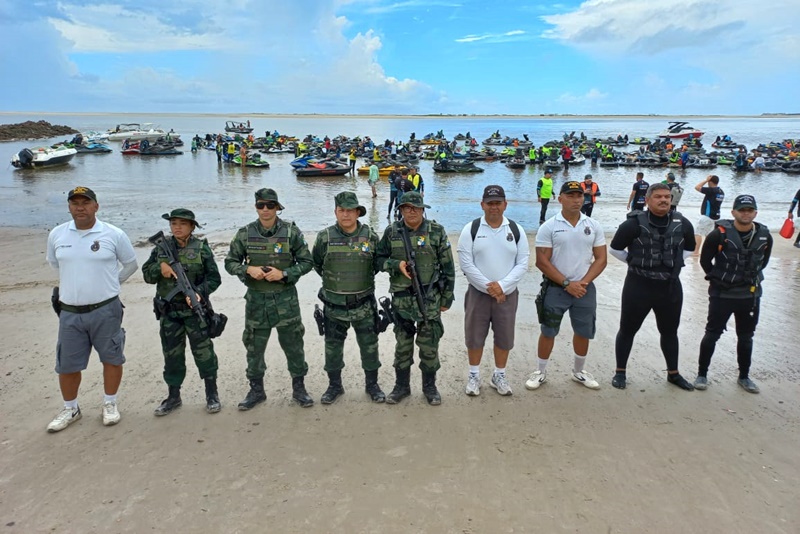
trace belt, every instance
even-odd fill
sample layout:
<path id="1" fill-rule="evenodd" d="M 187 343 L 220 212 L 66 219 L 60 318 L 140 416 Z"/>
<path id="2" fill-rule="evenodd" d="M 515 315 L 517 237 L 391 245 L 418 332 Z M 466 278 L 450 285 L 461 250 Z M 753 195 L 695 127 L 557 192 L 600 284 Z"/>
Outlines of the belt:
<path id="1" fill-rule="evenodd" d="M 374 299 L 374 292 L 370 291 L 368 294 L 359 296 L 353 295 L 346 295 L 346 304 L 336 304 L 320 298 L 326 306 L 329 306 L 336 309 L 344 309 L 349 310 L 354 309 L 371 300 Z"/>
<path id="2" fill-rule="evenodd" d="M 120 297 L 115 296 L 114 297 L 98 303 L 86 305 L 81 305 L 77 306 L 69 305 L 59 301 L 59 303 L 61 310 L 73 313 L 82 314 L 91 312 L 115 301 Z"/>

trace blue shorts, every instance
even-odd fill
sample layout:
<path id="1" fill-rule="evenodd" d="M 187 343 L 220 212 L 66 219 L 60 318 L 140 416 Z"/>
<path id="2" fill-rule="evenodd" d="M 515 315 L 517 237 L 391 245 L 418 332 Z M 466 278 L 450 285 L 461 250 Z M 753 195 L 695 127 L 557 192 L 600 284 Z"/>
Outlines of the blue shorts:
<path id="1" fill-rule="evenodd" d="M 92 347 L 98 354 L 101 362 L 119 366 L 125 363 L 124 353 L 125 331 L 121 326 L 123 314 L 123 304 L 117 299 L 110 303 L 90 312 L 81 314 L 64 311 L 60 312 L 55 371 L 59 374 L 66 374 L 79 372 L 87 368 Z"/>
<path id="2" fill-rule="evenodd" d="M 590 283 L 587 287 L 587 294 L 580 298 L 575 298 L 562 288 L 553 286 L 548 287 L 544 300 L 545 322 L 541 326 L 541 333 L 544 337 L 553 338 L 558 335 L 563 316 L 568 310 L 572 327 L 575 334 L 586 339 L 593 339 L 596 331 L 596 290 L 594 284 Z"/>

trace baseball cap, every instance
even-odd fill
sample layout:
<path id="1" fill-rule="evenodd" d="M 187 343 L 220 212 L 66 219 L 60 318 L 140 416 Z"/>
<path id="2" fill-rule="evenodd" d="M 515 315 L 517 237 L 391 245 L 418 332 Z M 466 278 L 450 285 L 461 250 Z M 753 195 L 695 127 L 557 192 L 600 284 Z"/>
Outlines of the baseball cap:
<path id="1" fill-rule="evenodd" d="M 670 180 L 675 180 L 675 176 L 673 172 L 668 172 L 666 176 L 667 179 Z"/>
<path id="2" fill-rule="evenodd" d="M 255 201 L 272 201 L 276 202 L 281 210 L 285 209 L 283 205 L 279 203 L 278 196 L 276 191 L 270 188 L 263 188 L 258 190 L 255 194 Z"/>
<path id="3" fill-rule="evenodd" d="M 593 179 L 592 174 L 586 174 L 584 178 L 585 179 Z"/>
<path id="4" fill-rule="evenodd" d="M 583 193 L 583 189 L 582 189 L 580 184 L 576 181 L 567 181 L 562 185 L 560 190 L 560 194 L 570 193 L 571 192 L 578 192 Z"/>
<path id="5" fill-rule="evenodd" d="M 366 208 L 359 204 L 356 194 L 353 192 L 346 191 L 340 193 L 335 196 L 335 206 L 345 209 L 358 209 L 359 217 L 366 215 Z"/>
<path id="6" fill-rule="evenodd" d="M 506 198 L 504 190 L 501 185 L 490 185 L 485 187 L 482 199 L 484 202 L 501 200 L 505 200 Z"/>
<path id="7" fill-rule="evenodd" d="M 90 188 L 82 186 L 78 186 L 69 191 L 68 196 L 68 200 L 69 200 L 76 196 L 82 196 L 88 198 L 93 201 L 97 202 L 97 198 L 95 192 L 90 189 Z"/>
<path id="8" fill-rule="evenodd" d="M 166 220 L 170 220 L 175 218 L 187 220 L 193 222 L 196 227 L 203 228 L 196 219 L 194 213 L 190 210 L 183 208 L 178 208 L 173 210 L 169 213 L 162 214 L 162 218 Z"/>
<path id="9" fill-rule="evenodd" d="M 407 204 L 418 208 L 430 208 L 430 205 L 424 204 L 422 196 L 418 192 L 412 191 L 403 194 L 400 202 L 397 206 L 399 207 Z"/>
<path id="10" fill-rule="evenodd" d="M 749 208 L 757 210 L 757 206 L 755 198 L 753 196 L 744 194 L 746 195 L 740 195 L 735 198 L 733 204 L 733 210 L 739 210 L 743 208 Z"/>

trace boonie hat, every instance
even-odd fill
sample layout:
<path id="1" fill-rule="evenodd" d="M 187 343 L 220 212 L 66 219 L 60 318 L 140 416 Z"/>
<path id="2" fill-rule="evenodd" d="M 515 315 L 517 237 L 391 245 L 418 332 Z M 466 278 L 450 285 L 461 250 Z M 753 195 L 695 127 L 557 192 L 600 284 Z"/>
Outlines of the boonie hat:
<path id="1" fill-rule="evenodd" d="M 96 202 L 97 198 L 95 192 L 90 189 L 90 188 L 82 186 L 78 186 L 70 190 L 68 194 L 68 200 L 69 200 L 76 196 L 82 196 Z"/>
<path id="2" fill-rule="evenodd" d="M 255 196 L 255 201 L 272 201 L 276 202 L 281 210 L 285 209 L 283 205 L 279 203 L 278 196 L 276 191 L 270 188 L 263 188 L 256 191 Z"/>
<path id="3" fill-rule="evenodd" d="M 567 181 L 562 185 L 560 190 L 560 194 L 570 193 L 571 192 L 578 192 L 583 193 L 583 189 L 582 189 L 580 184 L 576 181 Z"/>
<path id="4" fill-rule="evenodd" d="M 345 209 L 358 209 L 358 216 L 360 217 L 366 215 L 366 208 L 359 204 L 356 194 L 352 192 L 347 191 L 339 193 L 335 197 L 335 206 Z"/>
<path id="5" fill-rule="evenodd" d="M 733 204 L 733 210 L 739 210 L 743 208 L 749 208 L 757 210 L 757 206 L 755 198 L 753 196 L 744 194 L 746 195 L 740 195 L 735 198 Z"/>
<path id="6" fill-rule="evenodd" d="M 505 200 L 506 198 L 504 190 L 501 185 L 490 185 L 485 187 L 482 199 L 485 202 L 492 201 Z"/>
<path id="7" fill-rule="evenodd" d="M 173 210 L 169 213 L 162 214 L 162 218 L 166 220 L 177 219 L 175 218 L 187 220 L 193 222 L 196 227 L 202 228 L 202 225 L 196 220 L 195 215 L 192 211 L 184 208 L 178 208 Z"/>
<path id="8" fill-rule="evenodd" d="M 403 194 L 400 203 L 398 204 L 398 208 L 404 205 L 410 205 L 414 207 L 421 208 L 430 208 L 430 205 L 424 204 L 422 196 L 417 192 L 412 191 Z"/>

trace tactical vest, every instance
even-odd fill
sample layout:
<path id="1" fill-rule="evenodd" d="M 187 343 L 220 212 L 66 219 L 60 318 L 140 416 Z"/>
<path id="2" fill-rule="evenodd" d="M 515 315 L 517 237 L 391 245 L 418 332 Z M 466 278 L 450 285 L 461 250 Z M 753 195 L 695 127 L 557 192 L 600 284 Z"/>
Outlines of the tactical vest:
<path id="1" fill-rule="evenodd" d="M 431 236 L 431 225 L 430 221 L 425 220 L 416 231 L 412 231 L 406 227 L 405 231 L 409 233 L 410 244 L 416 255 L 416 269 L 419 274 L 421 283 L 426 286 L 430 285 L 432 281 L 438 280 L 439 265 L 437 260 L 438 236 L 435 243 Z M 403 261 L 408 261 L 399 225 L 403 225 L 403 221 L 392 224 L 391 251 L 391 259 Z M 410 287 L 413 283 L 406 276 L 399 272 L 390 276 L 390 292 L 402 291 Z"/>
<path id="2" fill-rule="evenodd" d="M 732 287 L 746 285 L 755 285 L 763 279 L 762 271 L 765 254 L 767 249 L 769 232 L 764 225 L 756 223 L 754 234 L 747 244 L 743 243 L 740 233 L 736 230 L 731 220 L 717 221 L 717 225 L 723 240 L 715 257 L 714 265 L 707 278 L 716 282 L 723 287 Z"/>
<path id="3" fill-rule="evenodd" d="M 337 226 L 326 229 L 328 238 L 327 249 L 323 262 L 323 270 L 322 281 L 324 289 L 333 293 L 342 294 L 357 294 L 370 290 L 374 290 L 374 279 L 373 262 L 375 251 L 371 249 L 369 238 L 370 231 L 369 226 L 361 224 L 359 231 L 353 236 L 345 236 Z"/>
<path id="4" fill-rule="evenodd" d="M 272 237 L 263 237 L 255 226 L 261 224 L 257 221 L 247 226 L 247 237 L 246 252 L 249 266 L 271 266 L 281 270 L 285 270 L 293 265 L 294 261 L 290 246 L 291 230 L 292 224 L 279 220 L 275 223 L 280 225 Z M 284 290 L 286 285 L 280 282 L 270 282 L 266 280 L 256 280 L 250 277 L 245 277 L 245 283 L 247 287 L 258 291 L 269 292 L 276 292 Z"/>
<path id="5" fill-rule="evenodd" d="M 179 248 L 174 238 L 170 237 L 175 243 L 179 261 L 183 267 L 191 284 L 200 289 L 198 286 L 201 285 L 205 277 L 204 268 L 201 255 L 203 241 L 197 238 L 192 236 L 185 247 Z M 166 278 L 162 276 L 158 278 L 157 287 L 157 295 L 162 298 L 167 298 L 175 290 L 177 283 L 174 278 Z M 182 301 L 184 297 L 180 292 L 174 294 L 171 300 L 177 299 Z M 157 257 L 160 262 L 168 262 L 167 257 L 160 254 Z"/>
<path id="6" fill-rule="evenodd" d="M 683 224 L 678 214 L 671 214 L 669 224 L 663 235 L 658 232 L 650 223 L 648 213 L 639 211 L 632 211 L 627 217 L 636 217 L 640 230 L 640 236 L 629 245 L 627 260 L 629 266 L 645 270 L 656 269 L 662 271 L 661 266 L 671 269 L 684 266 L 682 251 L 683 243 Z"/>
<path id="7" fill-rule="evenodd" d="M 542 184 L 540 191 L 540 198 L 546 199 L 550 199 L 552 197 L 553 187 L 553 183 L 552 179 L 541 178 Z"/>

